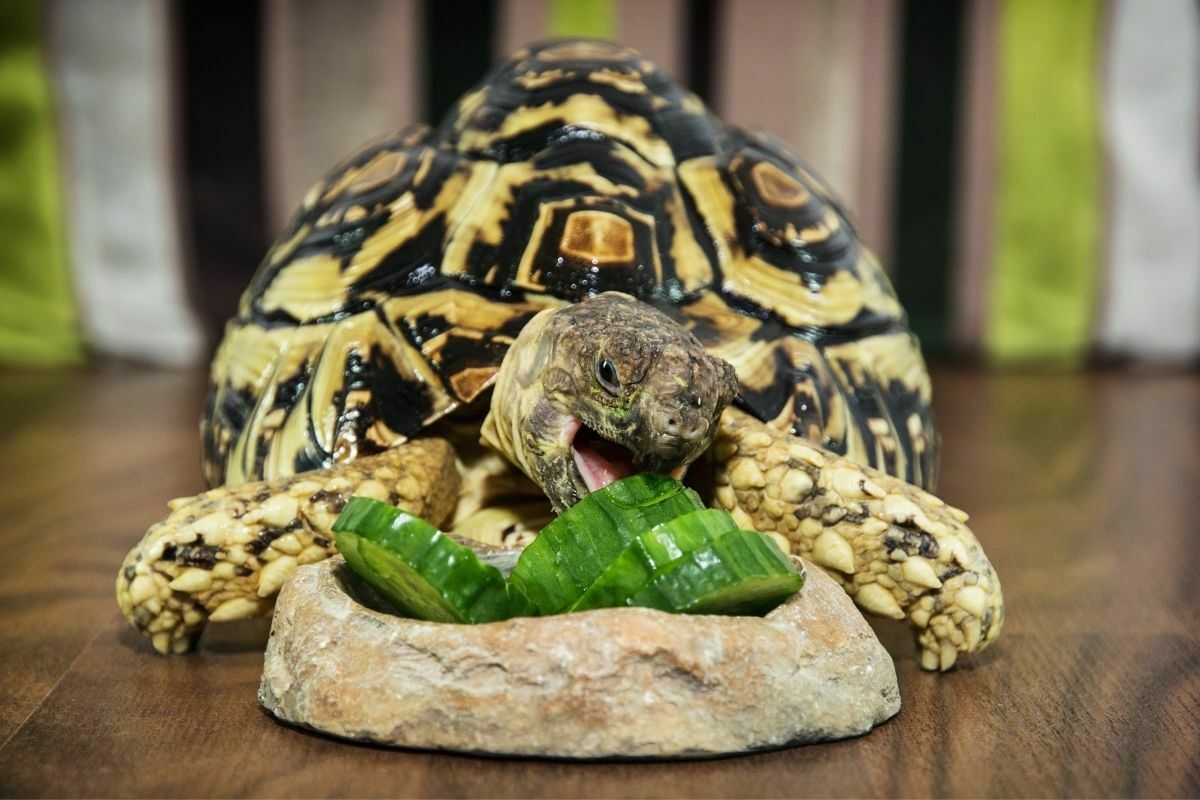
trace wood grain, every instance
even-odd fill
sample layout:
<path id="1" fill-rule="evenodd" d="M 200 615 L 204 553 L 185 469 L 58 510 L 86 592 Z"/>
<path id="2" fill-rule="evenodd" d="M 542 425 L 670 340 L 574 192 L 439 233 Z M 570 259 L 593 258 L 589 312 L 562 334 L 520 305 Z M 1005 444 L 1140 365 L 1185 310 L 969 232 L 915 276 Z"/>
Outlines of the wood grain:
<path id="1" fill-rule="evenodd" d="M 255 697 L 267 627 L 265 622 L 213 627 L 194 657 L 161 658 L 119 618 L 112 587 L 121 558 L 173 496 L 199 490 L 197 419 L 204 376 L 105 366 L 84 372 L 1 373 L 0 497 L 0 710 L 0 794 L 6 796 L 460 796 L 1186 796 L 1200 794 L 1200 562 L 1196 498 L 1200 477 L 1200 375 L 1105 372 L 1073 375 L 997 374 L 945 367 L 934 374 L 935 397 L 944 439 L 941 494 L 967 510 L 1004 583 L 1010 613 L 1002 639 L 975 662 L 944 677 L 918 670 L 907 630 L 885 621 L 875 627 L 897 660 L 904 706 L 898 718 L 859 740 L 712 761 L 598 764 L 481 758 L 355 746 L 280 725 L 260 710 Z"/>

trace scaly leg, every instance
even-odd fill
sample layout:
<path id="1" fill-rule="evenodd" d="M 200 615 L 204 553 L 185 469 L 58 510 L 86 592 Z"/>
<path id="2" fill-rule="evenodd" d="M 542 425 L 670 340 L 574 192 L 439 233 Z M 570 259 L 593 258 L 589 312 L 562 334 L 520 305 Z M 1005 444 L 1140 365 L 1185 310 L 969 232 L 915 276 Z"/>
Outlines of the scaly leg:
<path id="1" fill-rule="evenodd" d="M 934 496 L 903 481 L 828 452 L 803 439 L 776 430 L 732 407 L 724 412 L 712 452 L 716 461 L 714 497 L 744 527 L 780 533 L 792 543 L 794 551 L 824 568 L 839 581 L 862 609 L 887 617 L 907 620 L 916 629 L 922 667 L 948 671 L 961 654 L 980 651 L 997 637 L 1003 621 L 1003 602 L 998 579 L 974 534 L 964 524 L 968 516 Z"/>
<path id="2" fill-rule="evenodd" d="M 350 496 L 366 496 L 398 504 L 438 525 L 450 515 L 457 497 L 459 479 L 452 446 L 442 438 L 417 439 L 379 454 L 329 468 L 272 480 L 217 488 L 196 497 L 171 501 L 168 518 L 152 526 L 126 558 L 117 580 L 117 599 L 124 614 L 160 653 L 190 651 L 208 621 L 221 622 L 269 613 L 277 590 L 299 565 L 316 562 L 336 553 L 330 528 Z"/>

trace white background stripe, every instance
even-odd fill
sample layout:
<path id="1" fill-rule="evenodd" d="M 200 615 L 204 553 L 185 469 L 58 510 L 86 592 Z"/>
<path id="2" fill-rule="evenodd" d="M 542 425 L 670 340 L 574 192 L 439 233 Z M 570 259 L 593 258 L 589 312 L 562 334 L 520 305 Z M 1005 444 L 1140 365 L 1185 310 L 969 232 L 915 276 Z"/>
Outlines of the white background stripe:
<path id="1" fill-rule="evenodd" d="M 198 362 L 204 350 L 203 335 L 186 298 L 182 266 L 177 139 L 173 126 L 179 95 L 172 83 L 169 5 L 138 0 L 56 0 L 51 7 L 51 45 L 68 216 L 70 259 L 85 338 L 91 347 L 105 353 L 179 365 Z"/>
<path id="2" fill-rule="evenodd" d="M 1194 0 L 1117 0 L 1113 9 L 1109 51 L 1105 121 L 1110 162 L 1111 226 L 1108 236 L 1110 267 L 1099 336 L 1108 351 L 1156 359 L 1192 358 L 1200 354 L 1200 8 Z"/>

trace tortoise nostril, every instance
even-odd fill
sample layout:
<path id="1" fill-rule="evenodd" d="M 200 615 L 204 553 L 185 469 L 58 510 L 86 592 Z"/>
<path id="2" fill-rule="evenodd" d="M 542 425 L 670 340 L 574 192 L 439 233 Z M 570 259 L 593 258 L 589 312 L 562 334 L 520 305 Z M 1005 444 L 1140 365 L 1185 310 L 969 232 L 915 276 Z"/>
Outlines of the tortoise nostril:
<path id="1" fill-rule="evenodd" d="M 691 441 L 699 439 L 704 433 L 706 426 L 702 420 L 689 421 L 679 417 L 667 417 L 663 424 L 663 432 L 668 435 L 682 440 Z"/>
<path id="2" fill-rule="evenodd" d="M 693 442 L 703 437 L 708 427 L 707 421 L 677 407 L 668 407 L 660 410 L 653 418 L 652 423 L 655 429 L 659 434 L 681 442 Z"/>

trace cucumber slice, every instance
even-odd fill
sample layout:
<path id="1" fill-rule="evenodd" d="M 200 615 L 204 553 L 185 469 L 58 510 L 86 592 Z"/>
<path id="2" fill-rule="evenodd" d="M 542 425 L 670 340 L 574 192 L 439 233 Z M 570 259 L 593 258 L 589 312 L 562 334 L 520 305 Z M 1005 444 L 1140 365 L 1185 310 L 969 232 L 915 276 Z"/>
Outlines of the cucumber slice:
<path id="1" fill-rule="evenodd" d="M 737 529 L 736 524 L 726 511 L 717 509 L 701 509 L 660 524 L 649 531 L 637 536 L 571 607 L 572 611 L 625 605 L 629 598 L 645 588 L 655 576 L 667 566 L 684 555 L 707 545 L 722 535 Z"/>
<path id="2" fill-rule="evenodd" d="M 804 579 L 770 537 L 739 529 L 725 511 L 703 509 L 698 496 L 675 481 L 659 476 L 638 474 L 592 494 L 550 524 L 520 556 L 508 583 L 497 568 L 483 562 L 473 550 L 403 510 L 366 498 L 352 498 L 333 527 L 338 548 L 352 569 L 403 613 L 416 618 L 449 623 L 472 623 L 609 606 L 638 605 L 679 613 L 764 614 L 801 588 Z"/>
<path id="3" fill-rule="evenodd" d="M 615 482 L 585 497 L 549 524 L 523 552 L 510 578 L 510 585 L 528 600 L 540 614 L 554 614 L 568 609 L 622 552 L 635 537 L 658 524 L 704 507 L 697 494 L 671 478 L 649 474 L 637 474 Z"/>
<path id="4" fill-rule="evenodd" d="M 669 565 L 653 578 L 646 587 L 629 598 L 628 604 L 653 608 L 676 613 L 746 615 L 762 615 L 776 607 L 803 586 L 804 579 L 770 537 L 755 532 L 738 530 L 725 533 L 710 544 L 685 555 Z"/>
<path id="5" fill-rule="evenodd" d="M 354 497 L 349 501 L 333 527 L 338 549 L 355 572 L 405 615 L 424 620 L 458 623 L 475 623 L 505 619 L 529 609 L 523 598 L 513 599 L 499 569 L 481 562 L 471 549 L 457 543 L 424 521 L 388 504 L 366 498 Z"/>

